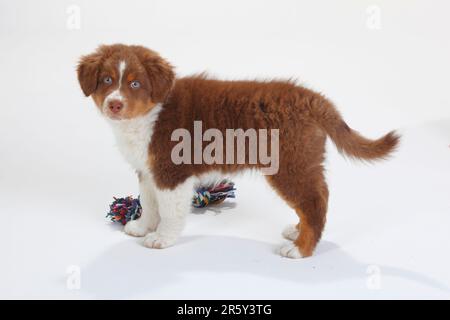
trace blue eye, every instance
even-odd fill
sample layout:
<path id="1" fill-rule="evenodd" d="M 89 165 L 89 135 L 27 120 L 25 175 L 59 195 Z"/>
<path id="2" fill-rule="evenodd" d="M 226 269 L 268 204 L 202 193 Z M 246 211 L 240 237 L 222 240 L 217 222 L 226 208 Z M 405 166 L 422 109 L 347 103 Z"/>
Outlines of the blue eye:
<path id="1" fill-rule="evenodd" d="M 137 89 L 140 88 L 141 85 L 139 81 L 133 81 L 130 83 L 130 87 L 133 89 Z"/>
<path id="2" fill-rule="evenodd" d="M 109 85 L 112 84 L 112 78 L 108 76 L 109 77 L 105 77 L 103 81 L 104 83 Z"/>

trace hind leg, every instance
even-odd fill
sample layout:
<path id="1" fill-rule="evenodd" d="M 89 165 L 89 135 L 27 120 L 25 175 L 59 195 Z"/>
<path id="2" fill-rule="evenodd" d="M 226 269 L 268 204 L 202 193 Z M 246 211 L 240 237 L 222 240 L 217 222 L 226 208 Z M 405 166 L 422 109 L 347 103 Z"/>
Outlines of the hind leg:
<path id="1" fill-rule="evenodd" d="M 284 236 L 292 241 L 281 247 L 280 254 L 290 258 L 298 258 L 311 256 L 321 236 L 325 224 L 328 198 L 328 190 L 323 173 L 323 168 L 320 164 L 306 170 L 300 166 L 295 169 L 291 168 L 285 172 L 280 171 L 277 175 L 267 177 L 269 182 L 280 195 L 296 212 L 299 217 L 300 222 L 295 226 L 288 227 L 283 233 Z"/>
<path id="2" fill-rule="evenodd" d="M 289 240 L 294 241 L 296 240 L 299 234 L 299 232 L 300 224 L 290 224 L 283 230 L 282 235 L 285 239 Z"/>

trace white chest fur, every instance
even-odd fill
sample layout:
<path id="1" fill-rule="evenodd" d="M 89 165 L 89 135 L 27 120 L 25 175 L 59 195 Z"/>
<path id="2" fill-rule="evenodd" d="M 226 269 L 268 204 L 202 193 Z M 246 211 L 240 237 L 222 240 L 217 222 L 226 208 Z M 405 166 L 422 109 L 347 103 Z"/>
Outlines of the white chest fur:
<path id="1" fill-rule="evenodd" d="M 125 120 L 109 120 L 114 132 L 119 150 L 123 156 L 134 169 L 145 173 L 148 169 L 148 150 L 152 137 L 154 125 L 162 108 L 160 104 L 157 104 L 147 115 L 136 118 Z"/>

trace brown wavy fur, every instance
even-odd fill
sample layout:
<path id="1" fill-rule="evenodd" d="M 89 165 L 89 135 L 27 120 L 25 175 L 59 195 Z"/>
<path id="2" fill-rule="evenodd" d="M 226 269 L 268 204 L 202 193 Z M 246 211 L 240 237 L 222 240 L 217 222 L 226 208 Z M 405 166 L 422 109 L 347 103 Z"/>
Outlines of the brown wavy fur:
<path id="1" fill-rule="evenodd" d="M 198 175 L 217 169 L 225 174 L 239 171 L 243 169 L 262 167 L 258 164 L 253 165 L 223 164 L 174 164 L 171 159 L 171 150 L 178 142 L 171 141 L 171 134 L 175 129 L 185 128 L 193 135 L 193 123 L 197 120 L 203 121 L 203 131 L 212 128 L 220 129 L 224 135 L 226 129 L 279 129 L 280 142 L 279 149 L 279 170 L 277 174 L 267 177 L 268 182 L 289 205 L 294 209 L 300 218 L 298 226 L 300 233 L 295 242 L 303 256 L 310 256 L 321 236 L 325 223 L 328 199 L 328 189 L 325 181 L 323 164 L 326 136 L 330 137 L 340 151 L 352 157 L 367 160 L 384 159 L 394 150 L 400 138 L 393 132 L 377 140 L 369 140 L 348 127 L 332 103 L 319 94 L 289 81 L 222 81 L 208 78 L 203 75 L 174 79 L 172 87 L 166 83 L 170 77 L 169 64 L 152 51 L 144 55 L 146 49 L 141 47 L 136 51 L 136 47 L 118 46 L 125 53 L 120 59 L 126 59 L 128 55 L 139 58 L 147 73 L 152 87 L 157 88 L 158 96 L 152 96 L 152 89 L 148 90 L 148 97 L 155 102 L 165 97 L 163 107 L 155 126 L 149 150 L 149 165 L 158 187 L 172 189 L 192 175 Z M 98 79 L 91 79 L 101 72 L 101 64 L 91 69 L 95 54 L 81 61 L 78 69 L 81 86 L 86 95 L 94 93 Z M 152 56 L 150 60 L 142 61 L 143 56 Z M 112 45 L 109 51 L 114 50 Z"/>

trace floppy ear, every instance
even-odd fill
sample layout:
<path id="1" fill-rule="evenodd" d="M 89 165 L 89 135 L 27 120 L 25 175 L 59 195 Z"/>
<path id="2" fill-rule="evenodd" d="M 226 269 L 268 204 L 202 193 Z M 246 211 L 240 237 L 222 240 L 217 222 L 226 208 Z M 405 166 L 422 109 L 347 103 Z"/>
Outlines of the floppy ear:
<path id="1" fill-rule="evenodd" d="M 80 61 L 77 68 L 78 79 L 83 93 L 87 96 L 91 95 L 97 88 L 100 65 L 100 63 L 103 55 L 97 52 L 92 54 L 81 57 Z"/>
<path id="2" fill-rule="evenodd" d="M 132 46 L 133 50 L 138 57 L 141 62 L 146 70 L 150 82 L 151 88 L 151 97 L 154 103 L 163 102 L 166 98 L 172 87 L 175 77 L 174 73 L 173 68 L 166 60 L 161 57 L 155 52 L 146 48 L 138 46 Z"/>

